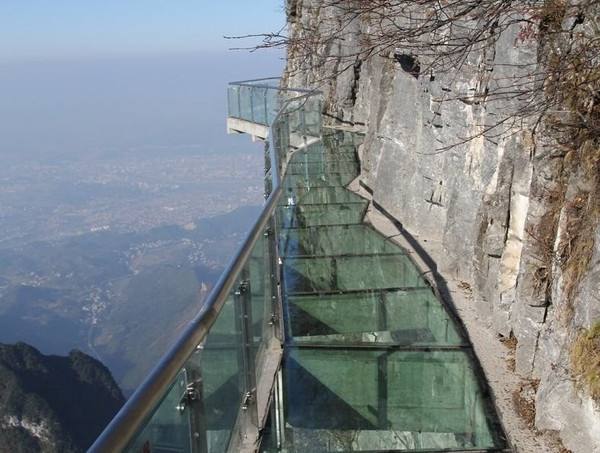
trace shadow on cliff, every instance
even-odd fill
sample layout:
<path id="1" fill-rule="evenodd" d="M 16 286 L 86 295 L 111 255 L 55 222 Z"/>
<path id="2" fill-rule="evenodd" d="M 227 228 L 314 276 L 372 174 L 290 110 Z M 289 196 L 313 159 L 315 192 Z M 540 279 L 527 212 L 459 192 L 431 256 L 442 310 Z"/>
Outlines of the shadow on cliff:
<path id="1" fill-rule="evenodd" d="M 493 402 L 495 399 L 482 367 L 474 351 L 470 337 L 464 324 L 456 309 L 452 295 L 446 280 L 438 271 L 437 263 L 427 252 L 413 235 L 403 227 L 402 223 L 373 199 L 372 204 L 375 209 L 392 223 L 414 252 L 422 261 L 426 268 L 418 264 L 410 254 L 408 256 L 415 266 L 422 271 L 423 275 L 431 286 L 434 293 L 444 306 L 457 327 L 466 347 L 465 351 L 471 358 L 472 367 L 480 386 L 487 414 L 495 414 L 495 417 L 487 417 L 497 445 L 507 444 L 507 440 L 503 435 L 504 430 L 500 423 L 496 408 Z M 364 183 L 360 185 L 373 195 L 372 191 Z"/>

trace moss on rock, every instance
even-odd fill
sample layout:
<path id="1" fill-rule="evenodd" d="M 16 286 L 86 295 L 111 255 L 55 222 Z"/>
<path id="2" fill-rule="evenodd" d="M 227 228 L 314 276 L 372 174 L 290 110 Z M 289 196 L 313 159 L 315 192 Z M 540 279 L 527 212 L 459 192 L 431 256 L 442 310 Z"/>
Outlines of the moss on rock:
<path id="1" fill-rule="evenodd" d="M 576 339 L 571 350 L 571 360 L 573 371 L 579 383 L 595 400 L 600 401 L 600 320 L 598 320 L 588 329 L 583 330 Z"/>

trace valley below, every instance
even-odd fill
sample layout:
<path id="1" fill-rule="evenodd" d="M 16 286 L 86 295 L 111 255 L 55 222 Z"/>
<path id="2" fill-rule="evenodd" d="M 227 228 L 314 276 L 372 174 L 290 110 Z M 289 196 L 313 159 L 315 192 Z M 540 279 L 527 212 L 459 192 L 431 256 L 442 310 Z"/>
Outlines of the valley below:
<path id="1" fill-rule="evenodd" d="M 5 165 L 0 171 L 0 343 L 27 342 L 46 354 L 66 355 L 73 349 L 84 351 L 108 367 L 126 395 L 132 392 L 199 308 L 258 214 L 262 197 L 260 149 L 245 153 L 204 153 L 191 147 L 172 150 L 155 149 L 133 150 L 120 154 L 112 152 L 85 158 L 70 155 L 60 162 L 38 159 Z"/>

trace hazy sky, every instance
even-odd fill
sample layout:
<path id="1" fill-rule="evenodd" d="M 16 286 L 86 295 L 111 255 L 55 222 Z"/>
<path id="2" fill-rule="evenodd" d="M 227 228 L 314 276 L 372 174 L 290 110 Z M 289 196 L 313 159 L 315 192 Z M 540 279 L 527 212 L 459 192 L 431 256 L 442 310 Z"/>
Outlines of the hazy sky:
<path id="1" fill-rule="evenodd" d="M 283 52 L 234 52 L 226 49 L 245 43 L 226 41 L 222 36 L 266 32 L 279 29 L 285 22 L 282 0 L 0 0 L 0 100 L 0 157 L 28 158 L 43 155 L 51 157 L 63 153 L 90 155 L 90 151 L 132 147 L 198 145 L 206 149 L 230 149 L 246 145 L 246 138 L 226 136 L 225 131 L 227 85 L 229 81 L 280 75 L 283 67 Z"/>
<path id="2" fill-rule="evenodd" d="M 179 52 L 226 49 L 232 45 L 221 36 L 275 31 L 284 24 L 283 0 L 1 0 L 0 5 L 0 16 L 2 20 L 2 29 L 0 33 L 0 60 L 108 56 L 127 54 L 167 54 Z"/>

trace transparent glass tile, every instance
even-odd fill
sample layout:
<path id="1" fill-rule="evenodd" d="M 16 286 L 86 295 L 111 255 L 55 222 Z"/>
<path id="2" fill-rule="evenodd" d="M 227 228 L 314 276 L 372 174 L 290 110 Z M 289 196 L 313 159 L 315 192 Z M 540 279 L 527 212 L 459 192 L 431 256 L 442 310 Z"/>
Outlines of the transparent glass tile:
<path id="1" fill-rule="evenodd" d="M 361 344 L 378 344 L 408 346 L 456 346 L 464 343 L 450 317 L 429 288 L 415 290 L 405 291 L 399 290 L 362 293 L 335 294 L 289 297 L 287 301 L 290 335 L 295 343 L 342 344 L 352 345 Z"/>
<path id="2" fill-rule="evenodd" d="M 319 96 L 309 96 L 304 102 L 302 107 L 304 112 L 303 119 L 304 127 L 308 135 L 315 136 L 320 136 L 322 128 L 322 98 Z"/>
<path id="3" fill-rule="evenodd" d="M 365 214 L 368 206 L 367 200 L 362 202 L 335 204 L 322 204 L 292 205 L 280 207 L 278 211 L 279 215 L 279 224 L 284 228 L 302 228 L 311 226 L 324 225 L 357 224 L 362 223 Z"/>
<path id="4" fill-rule="evenodd" d="M 235 118 L 239 118 L 241 113 L 240 110 L 240 99 L 239 86 L 232 85 L 228 87 L 228 116 Z"/>
<path id="5" fill-rule="evenodd" d="M 366 200 L 359 195 L 341 187 L 320 187 L 308 188 L 300 187 L 291 192 L 297 204 L 305 205 L 306 204 L 318 204 L 341 203 L 363 202 Z M 288 205 L 288 196 L 283 196 L 280 202 L 280 205 Z"/>
<path id="6" fill-rule="evenodd" d="M 305 162 L 297 161 L 288 163 L 287 174 L 292 175 L 296 174 L 299 175 L 317 175 L 335 173 L 350 173 L 358 175 L 359 171 L 359 166 L 357 162 L 351 161 L 345 161 L 328 160 L 320 162 Z"/>
<path id="7" fill-rule="evenodd" d="M 469 356 L 464 351 L 435 351 L 425 352 L 370 350 L 301 349 L 291 348 L 287 353 L 283 364 L 285 403 L 286 451 L 301 452 L 398 451 L 482 449 L 505 447 L 505 441 L 494 432 L 494 423 L 481 394 Z"/>
<path id="8" fill-rule="evenodd" d="M 267 117 L 267 123 L 272 124 L 280 108 L 281 103 L 279 96 L 279 90 L 275 89 L 269 89 L 267 92 L 267 102 L 268 106 Z"/>
<path id="9" fill-rule="evenodd" d="M 251 96 L 252 109 L 253 117 L 253 122 L 264 125 L 268 125 L 267 121 L 269 108 L 267 95 L 268 89 L 261 87 L 252 87 L 250 96 Z"/>
<path id="10" fill-rule="evenodd" d="M 301 255 L 319 256 L 326 255 L 346 255 L 403 253 L 402 249 L 393 243 L 385 240 L 385 237 L 366 225 L 355 225 L 327 226 L 321 226 L 282 230 L 280 234 L 280 253 L 287 257 Z"/>
<path id="11" fill-rule="evenodd" d="M 188 381 L 186 370 L 182 369 L 175 379 L 163 400 L 148 422 L 146 422 L 143 429 L 126 448 L 126 452 L 136 453 L 142 451 L 175 451 L 183 453 L 192 453 L 192 445 L 191 441 L 192 431 L 189 407 L 179 409 L 182 398 L 185 394 Z"/>
<path id="12" fill-rule="evenodd" d="M 306 175 L 285 175 L 283 186 L 285 189 L 290 188 L 294 189 L 299 188 L 329 187 L 340 186 L 345 186 L 355 179 L 357 175 L 353 173 L 334 173 L 336 174 Z"/>
<path id="13" fill-rule="evenodd" d="M 315 162 L 333 161 L 348 162 L 358 162 L 356 151 L 352 148 L 342 151 L 331 152 L 322 147 L 307 151 L 302 150 L 296 151 L 290 160 L 290 163 Z"/>
<path id="14" fill-rule="evenodd" d="M 386 321 L 388 328 L 395 332 L 395 342 L 412 341 L 416 343 L 434 343 L 438 345 L 456 345 L 464 343 L 455 323 L 449 316 L 447 311 L 429 287 L 418 291 L 398 291 L 384 292 L 383 296 L 386 309 Z M 424 334 L 411 337 L 411 333 L 413 329 Z"/>
<path id="15" fill-rule="evenodd" d="M 406 254 L 394 255 L 354 256 L 319 258 L 289 258 L 284 260 L 284 277 L 287 294 L 325 292 L 337 291 L 337 292 L 380 289 L 426 287 L 425 281 Z"/>
<path id="16" fill-rule="evenodd" d="M 244 386 L 241 371 L 240 355 L 242 346 L 239 331 L 238 312 L 233 294 L 225 304 L 217 320 L 211 329 L 204 344 L 192 357 L 188 363 L 188 368 L 195 373 L 202 383 L 202 392 L 203 420 L 206 426 L 206 432 L 208 451 L 212 453 L 225 452 L 234 427 L 244 391 Z"/>
<path id="17" fill-rule="evenodd" d="M 368 293 L 332 294 L 304 296 L 291 296 L 286 300 L 287 307 L 289 330 L 294 341 L 310 341 L 314 336 L 321 340 L 327 336 L 331 336 L 350 333 L 376 331 L 380 330 L 382 305 L 380 292 L 370 292 Z"/>
<path id="18" fill-rule="evenodd" d="M 252 92 L 252 88 L 248 86 L 239 86 L 239 110 L 240 118 L 252 122 L 253 120 Z"/>
<path id="19" fill-rule="evenodd" d="M 271 319 L 271 314 L 273 311 L 271 295 L 271 260 L 269 254 L 269 245 L 268 241 L 270 236 L 266 234 L 267 230 L 265 230 L 253 248 L 249 262 L 247 275 L 249 280 L 250 288 L 250 295 L 249 300 L 250 304 L 251 332 L 252 350 L 254 365 L 256 372 L 256 380 L 259 381 L 261 374 L 265 357 L 265 351 L 270 340 L 273 335 L 273 328 L 269 323 Z"/>

